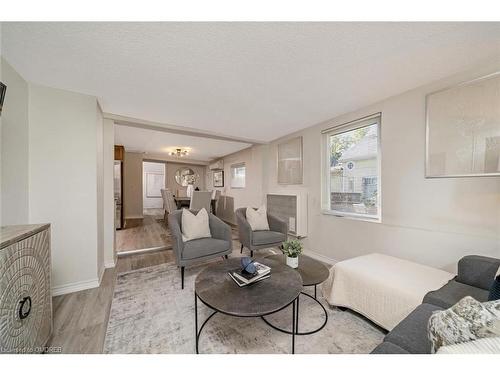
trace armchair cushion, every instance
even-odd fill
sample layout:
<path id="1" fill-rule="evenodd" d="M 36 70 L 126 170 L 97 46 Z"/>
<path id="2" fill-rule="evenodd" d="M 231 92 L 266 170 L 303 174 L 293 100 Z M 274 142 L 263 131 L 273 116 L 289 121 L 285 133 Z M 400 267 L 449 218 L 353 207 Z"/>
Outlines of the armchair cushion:
<path id="1" fill-rule="evenodd" d="M 265 206 L 261 206 L 258 210 L 255 210 L 251 207 L 247 207 L 246 212 L 246 218 L 252 229 L 252 231 L 263 230 L 270 230 L 266 211 Z"/>
<path id="2" fill-rule="evenodd" d="M 225 240 L 218 239 L 212 238 L 202 238 L 185 242 L 184 247 L 182 253 L 182 259 L 194 259 L 203 257 L 214 254 L 219 253 L 226 251 L 231 247 L 231 243 Z"/>
<path id="3" fill-rule="evenodd" d="M 182 240 L 185 242 L 196 239 L 203 238 L 211 237 L 209 222 L 209 217 L 207 211 L 203 208 L 196 214 L 194 214 L 188 210 L 184 209 L 182 211 L 181 224 L 182 236 Z"/>
<path id="4" fill-rule="evenodd" d="M 286 239 L 286 235 L 282 233 L 273 231 L 260 230 L 262 231 L 253 231 L 252 235 L 253 243 L 254 245 L 258 245 L 275 244 L 280 242 L 284 242 Z"/>

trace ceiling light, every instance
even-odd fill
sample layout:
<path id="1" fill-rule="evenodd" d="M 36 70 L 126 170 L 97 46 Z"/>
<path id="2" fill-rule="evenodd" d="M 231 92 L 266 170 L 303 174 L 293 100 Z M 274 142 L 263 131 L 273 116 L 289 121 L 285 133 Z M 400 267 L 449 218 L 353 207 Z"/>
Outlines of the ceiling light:
<path id="1" fill-rule="evenodd" d="M 170 155 L 175 157 L 179 157 L 188 156 L 189 152 L 187 149 L 178 148 L 174 151 L 170 152 Z"/>

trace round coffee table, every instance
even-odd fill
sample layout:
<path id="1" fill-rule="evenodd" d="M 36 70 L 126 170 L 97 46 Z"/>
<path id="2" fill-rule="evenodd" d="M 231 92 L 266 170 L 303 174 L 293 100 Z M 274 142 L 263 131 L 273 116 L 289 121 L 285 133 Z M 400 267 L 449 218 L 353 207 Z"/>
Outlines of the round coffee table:
<path id="1" fill-rule="evenodd" d="M 292 354 L 295 349 L 296 301 L 302 290 L 303 282 L 298 272 L 279 261 L 266 258 L 256 260 L 261 263 L 271 267 L 271 277 L 248 286 L 240 287 L 231 279 L 227 272 L 240 268 L 240 258 L 234 258 L 209 266 L 200 272 L 195 281 L 195 319 L 196 353 L 199 353 L 199 338 L 205 325 L 217 313 L 240 317 L 261 317 L 278 312 L 292 304 Z M 198 331 L 198 316 L 197 303 L 198 299 L 208 307 L 214 310 L 202 324 Z"/>
<path id="2" fill-rule="evenodd" d="M 296 308 L 297 308 L 296 325 L 295 329 L 291 331 L 283 329 L 272 324 L 263 315 L 262 319 L 270 326 L 284 333 L 300 335 L 307 335 L 315 333 L 324 328 L 328 320 L 328 314 L 322 303 L 317 298 L 317 285 L 325 281 L 329 276 L 329 270 L 324 264 L 306 255 L 300 255 L 298 268 L 295 269 L 300 273 L 302 278 L 304 287 L 309 286 L 314 286 L 314 296 L 302 291 L 301 294 L 306 296 L 317 302 L 322 309 L 323 309 L 325 318 L 322 324 L 319 328 L 309 331 L 303 332 L 299 332 L 299 306 L 300 296 L 297 297 Z M 277 261 L 285 265 L 286 262 L 286 256 L 281 254 L 279 255 L 273 255 L 266 258 L 270 260 Z"/>

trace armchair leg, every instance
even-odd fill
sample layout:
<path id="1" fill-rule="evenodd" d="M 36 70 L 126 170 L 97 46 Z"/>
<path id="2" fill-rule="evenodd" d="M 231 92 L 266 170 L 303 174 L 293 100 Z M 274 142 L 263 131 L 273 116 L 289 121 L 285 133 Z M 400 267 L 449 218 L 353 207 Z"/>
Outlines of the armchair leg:
<path id="1" fill-rule="evenodd" d="M 184 289 L 184 273 L 185 267 L 183 266 L 181 266 L 181 289 Z"/>
<path id="2" fill-rule="evenodd" d="M 252 259 L 253 257 L 253 251 L 252 249 L 250 253 L 251 257 Z"/>
<path id="3" fill-rule="evenodd" d="M 223 256 L 226 258 L 224 259 L 228 259 L 228 255 Z"/>
<path id="4" fill-rule="evenodd" d="M 241 244 L 240 254 L 241 253 L 242 255 L 243 249 L 243 244 Z"/>

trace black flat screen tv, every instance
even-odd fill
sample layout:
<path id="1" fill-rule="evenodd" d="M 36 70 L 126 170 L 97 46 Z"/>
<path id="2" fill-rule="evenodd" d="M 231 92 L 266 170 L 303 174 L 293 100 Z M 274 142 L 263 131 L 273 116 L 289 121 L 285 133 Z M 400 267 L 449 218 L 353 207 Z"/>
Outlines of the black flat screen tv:
<path id="1" fill-rule="evenodd" d="M 0 83 L 0 114 L 1 116 L 3 104 L 5 96 L 7 86 L 1 82 Z"/>

